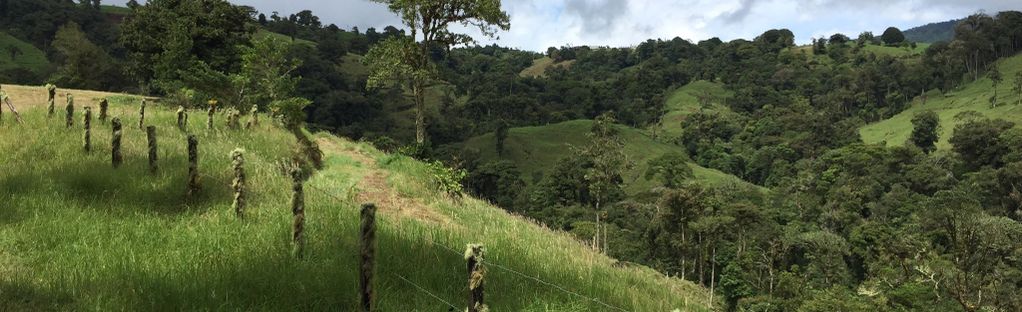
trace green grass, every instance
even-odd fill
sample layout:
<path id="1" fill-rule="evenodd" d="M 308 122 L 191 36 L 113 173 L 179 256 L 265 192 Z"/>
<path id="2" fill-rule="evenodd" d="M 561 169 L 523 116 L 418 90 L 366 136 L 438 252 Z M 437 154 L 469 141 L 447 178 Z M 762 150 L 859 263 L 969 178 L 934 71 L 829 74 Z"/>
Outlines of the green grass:
<path id="1" fill-rule="evenodd" d="M 44 52 L 30 44 L 13 37 L 0 31 L 0 71 L 16 68 L 25 68 L 38 74 L 44 72 L 50 64 L 46 57 Z M 22 51 L 12 61 L 9 47 L 14 47 Z"/>
<path id="2" fill-rule="evenodd" d="M 1022 55 L 1001 60 L 998 65 L 1004 79 L 997 89 L 998 97 L 998 106 L 991 109 L 989 100 L 994 91 L 991 81 L 985 77 L 944 95 L 934 91 L 928 93 L 925 105 L 920 97 L 913 100 L 911 107 L 889 119 L 862 127 L 859 132 L 864 142 L 869 143 L 885 142 L 890 146 L 897 146 L 904 145 L 911 133 L 912 129 L 911 119 L 918 113 L 926 111 L 934 111 L 939 115 L 941 128 L 940 138 L 936 146 L 940 149 L 946 149 L 950 148 L 949 140 L 957 123 L 954 117 L 958 114 L 965 111 L 976 111 L 990 118 L 999 118 L 1022 124 L 1022 105 L 1018 105 L 1020 98 L 1012 93 L 1010 84 L 1018 72 L 1022 71 Z"/>
<path id="3" fill-rule="evenodd" d="M 121 6 L 113 5 L 100 5 L 101 12 L 109 14 L 120 15 L 128 15 L 132 14 L 132 10 L 130 8 Z"/>
<path id="4" fill-rule="evenodd" d="M 549 57 L 544 56 L 540 58 L 533 60 L 533 64 L 529 67 L 525 68 L 519 75 L 522 77 L 531 77 L 535 78 L 542 77 L 546 77 L 546 70 L 552 66 L 565 67 L 569 68 L 576 60 L 571 60 L 559 62 L 554 62 L 554 60 Z"/>
<path id="5" fill-rule="evenodd" d="M 730 110 L 723 103 L 724 99 L 731 96 L 731 92 L 725 90 L 721 83 L 698 80 L 690 83 L 673 91 L 668 97 L 665 103 L 665 108 L 666 114 L 663 116 L 662 123 L 659 127 L 660 135 L 667 138 L 678 138 L 682 133 L 682 127 L 684 120 L 688 115 L 701 111 L 715 111 L 724 112 Z M 709 94 L 711 106 L 704 108 L 700 105 L 699 97 Z"/>
<path id="6" fill-rule="evenodd" d="M 290 183 L 275 164 L 290 155 L 296 144 L 293 136 L 266 123 L 252 131 L 204 130 L 205 114 L 192 112 L 190 129 L 199 137 L 203 193 L 195 198 L 184 198 L 186 174 L 185 135 L 173 127 L 173 111 L 152 105 L 147 112 L 148 123 L 159 127 L 160 173 L 147 173 L 144 134 L 135 126 L 136 99 L 119 98 L 111 104 L 112 116 L 121 116 L 124 123 L 124 166 L 114 170 L 109 163 L 110 125 L 93 120 L 93 153 L 82 151 L 80 114 L 74 129 L 64 129 L 59 114 L 50 120 L 38 104 L 22 111 L 27 123 L 15 125 L 6 113 L 0 129 L 0 241 L 0 310 L 352 310 L 357 302 L 358 181 L 379 169 L 386 183 L 412 206 L 420 206 L 427 219 L 399 212 L 412 207 L 382 204 L 378 219 L 377 296 L 379 311 L 447 311 L 446 306 L 397 277 L 404 277 L 461 308 L 464 303 L 466 277 L 464 261 L 459 253 L 466 243 L 484 243 L 490 261 L 632 311 L 704 310 L 708 291 L 688 282 L 666 277 L 647 268 L 615 265 L 613 260 L 590 251 L 566 233 L 552 231 L 472 198 L 453 200 L 432 191 L 425 165 L 409 158 L 383 154 L 372 147 L 319 133 L 326 155 L 326 167 L 306 183 L 307 257 L 300 261 L 290 257 Z M 487 302 L 494 311 L 603 311 L 601 306 L 493 267 L 487 273 Z M 245 148 L 250 200 L 245 220 L 237 220 L 231 210 L 229 151 L 237 147 Z M 356 154 L 372 160 L 368 164 L 357 160 Z"/>
<path id="7" fill-rule="evenodd" d="M 286 42 L 292 42 L 292 37 L 282 34 L 268 31 L 260 28 L 253 35 L 253 39 L 260 39 L 266 37 L 274 37 L 279 40 L 282 40 Z M 316 46 L 317 44 L 315 42 L 303 39 L 297 38 L 293 40 L 294 43 L 299 44 L 311 46 Z"/>
<path id="8" fill-rule="evenodd" d="M 871 52 L 877 55 L 886 55 L 898 57 L 921 55 L 931 45 L 928 43 L 917 43 L 916 48 L 906 47 L 895 47 L 878 45 L 868 44 L 862 48 L 866 51 Z"/>
<path id="9" fill-rule="evenodd" d="M 511 161 L 517 165 L 523 174 L 523 180 L 530 184 L 535 182 L 533 176 L 544 175 L 562 158 L 569 156 L 571 152 L 570 146 L 582 146 L 586 144 L 586 134 L 592 126 L 592 120 L 575 120 L 544 126 L 516 128 L 510 129 L 505 144 L 504 156 L 498 158 Z M 685 153 L 680 147 L 655 141 L 640 130 L 623 126 L 618 126 L 628 160 L 634 163 L 633 168 L 625 172 L 624 178 L 627 192 L 634 193 L 648 191 L 657 185 L 656 181 L 645 180 L 644 173 L 648 167 L 647 161 L 671 151 Z M 747 184 L 736 177 L 715 170 L 702 167 L 693 163 L 689 163 L 698 182 L 710 185 L 722 185 L 734 183 Z M 497 159 L 493 134 L 489 133 L 466 141 L 465 147 L 479 150 L 483 160 L 491 161 Z"/>

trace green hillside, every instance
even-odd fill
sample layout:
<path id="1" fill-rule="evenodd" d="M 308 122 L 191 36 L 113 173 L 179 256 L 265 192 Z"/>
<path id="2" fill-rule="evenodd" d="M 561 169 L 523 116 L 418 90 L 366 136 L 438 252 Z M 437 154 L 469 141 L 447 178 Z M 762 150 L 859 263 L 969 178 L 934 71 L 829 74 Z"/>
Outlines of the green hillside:
<path id="1" fill-rule="evenodd" d="M 895 47 L 891 46 L 867 44 L 862 48 L 866 51 L 871 52 L 877 55 L 886 55 L 898 57 L 907 56 L 920 55 L 925 52 L 930 45 L 929 43 L 917 43 L 915 48 L 909 47 Z"/>
<path id="2" fill-rule="evenodd" d="M 570 146 L 581 146 L 586 144 L 586 134 L 592 126 L 592 120 L 574 120 L 545 126 L 514 128 L 510 129 L 505 142 L 505 152 L 501 158 L 514 162 L 522 172 L 523 179 L 532 184 L 535 176 L 544 175 L 562 158 L 571 154 Z M 658 157 L 670 151 L 684 152 L 680 147 L 658 142 L 646 135 L 643 131 L 619 125 L 621 137 L 625 143 L 625 152 L 630 160 L 636 165 L 625 173 L 625 182 L 628 192 L 633 193 L 649 190 L 655 186 L 655 182 L 644 178 L 648 160 Z M 696 180 L 712 185 L 720 185 L 734 183 L 745 184 L 739 178 L 712 169 L 708 169 L 690 162 Z M 493 133 L 471 138 L 466 143 L 466 148 L 479 149 L 483 160 L 497 160 Z"/>
<path id="3" fill-rule="evenodd" d="M 18 68 L 25 68 L 38 74 L 44 72 L 49 65 L 44 52 L 30 44 L 13 37 L 3 32 L 0 32 L 0 71 Z M 12 60 L 11 56 L 12 48 L 19 51 Z"/>
<path id="4" fill-rule="evenodd" d="M 1022 71 L 1022 55 L 1000 60 L 998 66 L 1005 80 L 998 86 L 999 103 L 997 107 L 991 109 L 989 99 L 993 94 L 992 82 L 986 77 L 966 85 L 946 95 L 942 95 L 938 92 L 929 92 L 924 105 L 921 98 L 916 98 L 909 109 L 889 119 L 862 127 L 859 132 L 866 143 L 876 143 L 884 141 L 890 146 L 903 145 L 907 140 L 912 130 L 911 120 L 917 113 L 925 111 L 935 111 L 939 115 L 941 123 L 940 139 L 937 144 L 938 148 L 945 149 L 950 147 L 948 141 L 953 132 L 956 122 L 954 117 L 958 114 L 965 111 L 975 111 L 991 118 L 1000 118 L 1022 124 L 1022 106 L 1018 105 L 1019 98 L 1012 93 L 1010 83 L 1018 72 Z"/>
<path id="5" fill-rule="evenodd" d="M 709 110 L 724 111 L 728 110 L 723 104 L 725 98 L 731 96 L 730 92 L 724 89 L 723 84 L 715 82 L 711 82 L 703 80 L 694 81 L 670 93 L 665 103 L 665 108 L 666 114 L 663 116 L 660 127 L 661 135 L 667 138 L 674 138 L 682 135 L 682 124 L 686 116 L 702 110 Z M 700 100 L 701 97 L 707 97 L 709 107 L 702 107 Z"/>
<path id="6" fill-rule="evenodd" d="M 190 130 L 198 137 L 203 190 L 197 197 L 185 197 L 186 168 L 185 135 L 173 126 L 173 111 L 150 105 L 146 123 L 159 127 L 160 169 L 155 175 L 147 172 L 145 136 L 137 127 L 135 100 L 113 102 L 110 113 L 124 121 L 124 165 L 117 170 L 110 167 L 109 152 L 111 136 L 109 124 L 93 120 L 93 152 L 83 152 L 80 108 L 75 128 L 65 129 L 60 118 L 47 118 L 41 104 L 18 102 L 27 123 L 16 125 L 6 113 L 0 129 L 0 222 L 0 311 L 84 310 L 350 310 L 357 304 L 358 205 L 369 200 L 379 205 L 377 241 L 376 290 L 379 311 L 446 311 L 449 307 L 432 295 L 463 309 L 466 284 L 465 262 L 460 252 L 467 243 L 483 243 L 487 249 L 486 302 L 496 311 L 595 311 L 608 309 L 603 303 L 632 311 L 704 311 L 709 293 L 701 287 L 634 265 L 624 265 L 594 252 L 565 233 L 553 231 L 472 198 L 454 200 L 433 191 L 426 165 L 406 157 L 384 154 L 367 145 L 324 134 L 315 135 L 325 153 L 326 166 L 305 184 L 307 256 L 299 261 L 291 256 L 290 180 L 281 173 L 280 160 L 289 159 L 297 145 L 293 136 L 266 122 L 251 131 L 205 130 L 206 114 L 192 112 Z M 229 152 L 237 147 L 245 149 L 249 203 L 244 220 L 237 220 L 231 206 Z M 556 284 L 574 295 L 534 280 Z"/>

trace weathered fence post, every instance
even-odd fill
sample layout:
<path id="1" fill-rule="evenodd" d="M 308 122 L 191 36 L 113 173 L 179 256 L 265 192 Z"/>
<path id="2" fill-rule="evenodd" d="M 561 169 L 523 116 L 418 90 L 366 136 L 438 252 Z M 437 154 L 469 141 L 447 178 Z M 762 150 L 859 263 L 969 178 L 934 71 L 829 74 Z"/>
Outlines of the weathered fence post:
<path id="1" fill-rule="evenodd" d="M 304 249 L 304 237 L 303 237 L 305 218 L 304 207 L 304 197 L 302 177 L 300 168 L 293 168 L 290 173 L 293 180 L 293 191 L 291 203 L 293 215 L 293 248 L 292 253 L 295 257 L 300 259 L 303 257 Z"/>
<path id="2" fill-rule="evenodd" d="M 232 205 L 238 218 L 243 218 L 246 204 L 246 177 L 244 169 L 244 160 L 243 156 L 244 150 L 237 148 L 231 152 L 231 155 L 234 172 L 234 178 L 232 182 L 232 186 L 234 193 L 234 197 Z"/>
<path id="3" fill-rule="evenodd" d="M 374 204 L 370 203 L 366 203 L 362 205 L 361 212 L 360 259 L 360 278 L 359 282 L 361 299 L 362 311 L 369 312 L 373 310 L 373 301 L 374 293 L 372 280 L 373 280 L 375 261 L 375 218 L 376 208 Z"/>
<path id="4" fill-rule="evenodd" d="M 118 168 L 122 162 L 121 145 L 122 127 L 121 122 L 119 118 L 112 118 L 112 127 L 113 131 L 111 144 L 112 152 L 112 164 L 114 168 Z"/>
<path id="5" fill-rule="evenodd" d="M 156 126 L 147 126 L 146 130 L 148 145 L 148 150 L 149 168 L 151 173 L 155 174 L 158 170 L 158 150 L 156 132 Z"/>
<path id="6" fill-rule="evenodd" d="M 74 102 L 73 96 L 69 93 L 67 94 L 66 117 L 66 127 L 70 129 L 73 125 Z"/>
<path id="7" fill-rule="evenodd" d="M 464 255 L 467 262 L 468 270 L 468 282 L 469 286 L 468 301 L 468 312 L 474 312 L 487 311 L 484 301 L 484 280 L 485 270 L 482 263 L 483 259 L 483 246 L 478 244 L 468 244 Z"/>
<path id="8" fill-rule="evenodd" d="M 245 127 L 247 129 L 249 129 L 255 126 L 258 126 L 258 107 L 257 105 L 253 105 L 251 110 L 250 111 L 250 118 Z"/>
<path id="9" fill-rule="evenodd" d="M 141 101 L 139 113 L 139 124 L 138 122 L 139 129 L 145 129 L 144 123 L 145 121 L 145 116 L 146 102 L 144 98 Z"/>
<path id="10" fill-rule="evenodd" d="M 197 195 L 200 190 L 200 184 L 198 170 L 198 141 L 196 135 L 190 135 L 187 137 L 188 151 L 188 160 L 189 164 L 188 171 L 188 196 L 191 197 Z"/>
<path id="11" fill-rule="evenodd" d="M 46 86 L 48 98 L 48 115 L 46 116 L 51 117 L 55 112 L 55 104 L 56 90 L 56 86 L 52 84 L 47 84 Z"/>
<path id="12" fill-rule="evenodd" d="M 107 112 L 109 104 L 108 99 L 104 98 L 100 100 L 99 107 L 99 117 L 98 117 L 101 122 L 105 122 L 108 116 Z"/>
<path id="13" fill-rule="evenodd" d="M 83 125 L 84 129 L 84 149 L 87 153 L 91 151 L 91 120 L 92 118 L 91 107 L 87 106 L 84 109 Z"/>
<path id="14" fill-rule="evenodd" d="M 180 130 L 184 131 L 186 129 L 187 123 L 187 114 L 185 110 L 184 106 L 179 106 L 179 107 L 177 111 L 177 126 Z"/>
<path id="15" fill-rule="evenodd" d="M 211 130 L 215 127 L 214 126 L 213 120 L 215 111 L 215 105 L 211 104 L 209 108 L 207 113 L 208 115 L 207 125 L 207 129 Z"/>

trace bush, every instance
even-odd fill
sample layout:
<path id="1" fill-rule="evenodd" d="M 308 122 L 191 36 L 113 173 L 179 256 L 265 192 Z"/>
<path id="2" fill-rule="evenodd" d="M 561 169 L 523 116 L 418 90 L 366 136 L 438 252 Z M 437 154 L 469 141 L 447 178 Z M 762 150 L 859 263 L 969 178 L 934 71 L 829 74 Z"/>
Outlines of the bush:
<path id="1" fill-rule="evenodd" d="M 428 162 L 427 165 L 431 178 L 437 191 L 452 197 L 461 197 L 463 194 L 463 189 L 462 182 L 467 175 L 466 170 L 450 168 L 438 161 Z"/>

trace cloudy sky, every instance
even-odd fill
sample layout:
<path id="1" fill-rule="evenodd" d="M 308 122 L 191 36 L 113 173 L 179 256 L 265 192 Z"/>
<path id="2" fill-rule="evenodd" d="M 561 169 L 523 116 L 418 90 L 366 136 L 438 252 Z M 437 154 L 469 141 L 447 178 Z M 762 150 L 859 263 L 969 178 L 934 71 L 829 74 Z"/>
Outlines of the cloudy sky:
<path id="1" fill-rule="evenodd" d="M 500 39 L 479 41 L 543 52 L 547 47 L 568 45 L 631 46 L 647 39 L 680 37 L 694 41 L 717 37 L 726 41 L 739 38 L 750 39 L 770 28 L 787 28 L 795 32 L 797 42 L 806 43 L 813 37 L 828 36 L 839 31 L 853 37 L 866 29 L 878 35 L 889 25 L 905 29 L 920 25 L 963 17 L 982 10 L 991 13 L 1006 10 L 1022 10 L 1022 1 L 1016 0 L 729 0 L 504 0 L 502 4 L 511 17 L 512 30 L 498 34 Z M 380 29 L 388 25 L 399 25 L 399 20 L 382 5 L 365 0 L 229 0 L 233 3 L 253 6 L 263 12 L 277 11 L 285 15 L 309 8 L 326 24 L 333 23 L 346 29 L 356 26 L 363 30 L 369 27 Z"/>

